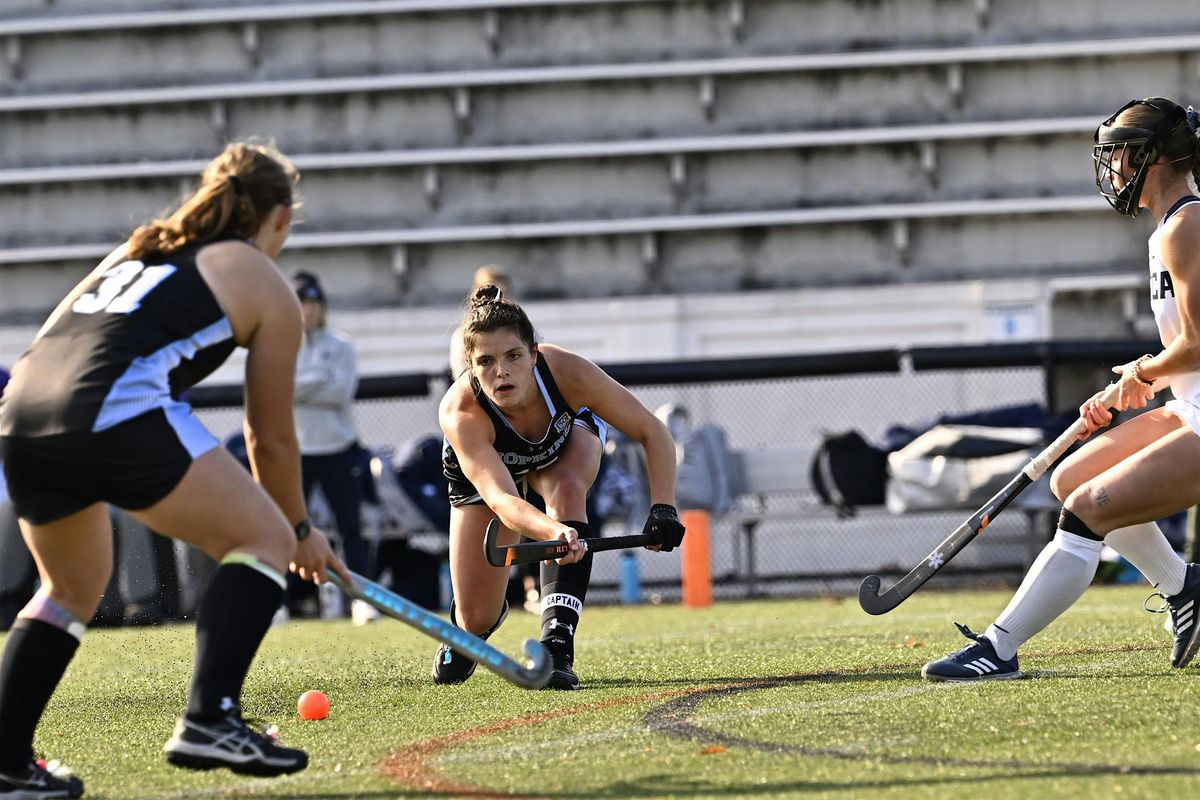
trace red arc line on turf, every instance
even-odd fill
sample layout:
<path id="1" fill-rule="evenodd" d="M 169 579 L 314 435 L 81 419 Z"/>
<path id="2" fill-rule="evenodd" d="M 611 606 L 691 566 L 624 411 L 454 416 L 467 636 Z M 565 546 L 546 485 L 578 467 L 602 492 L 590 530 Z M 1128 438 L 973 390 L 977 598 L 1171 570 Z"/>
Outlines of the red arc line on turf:
<path id="1" fill-rule="evenodd" d="M 428 762 L 443 751 L 490 735 L 570 716 L 616 707 L 732 690 L 742 691 L 779 685 L 781 681 L 793 682 L 807 679 L 849 676 L 890 669 L 884 666 L 874 665 L 849 670 L 746 679 L 708 686 L 653 692 L 580 706 L 536 713 L 502 720 L 482 726 L 418 742 L 394 752 L 382 761 L 378 768 L 384 775 L 411 789 L 432 794 L 450 794 L 466 797 L 511 800 L 540 800 L 544 796 L 488 788 L 444 776 Z M 1121 645 L 1085 647 L 1029 653 L 1033 657 L 1048 657 L 1140 651 L 1164 649 L 1166 645 L 1155 643 L 1133 643 Z M 909 669 L 909 665 L 893 665 L 891 669 Z"/>
<path id="2" fill-rule="evenodd" d="M 445 776 L 429 764 L 430 760 L 444 750 L 504 731 L 534 725 L 564 717 L 621 706 L 674 698 L 700 692 L 740 685 L 740 683 L 655 692 L 615 699 L 587 705 L 536 713 L 508 719 L 412 744 L 388 756 L 380 765 L 381 772 L 407 787 L 424 792 L 449 794 L 479 798 L 528 798 L 532 800 L 539 795 L 497 790 L 455 780 Z"/>

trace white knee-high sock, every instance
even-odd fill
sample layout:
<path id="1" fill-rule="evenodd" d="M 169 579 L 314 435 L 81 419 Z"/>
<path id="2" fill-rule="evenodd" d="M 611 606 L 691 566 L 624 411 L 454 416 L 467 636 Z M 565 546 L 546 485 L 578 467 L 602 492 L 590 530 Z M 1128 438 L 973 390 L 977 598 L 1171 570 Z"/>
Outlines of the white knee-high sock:
<path id="1" fill-rule="evenodd" d="M 1115 530 L 1105 536 L 1105 542 L 1129 561 L 1164 595 L 1171 596 L 1182 591 L 1186 574 L 1186 563 L 1173 549 L 1155 522 L 1148 522 Z"/>
<path id="2" fill-rule="evenodd" d="M 1096 571 L 1102 546 L 1101 541 L 1086 538 L 1060 529 L 1034 562 L 1018 590 L 1006 608 L 984 634 L 995 646 L 997 654 L 1001 659 L 1010 660 L 1022 644 L 1044 628 L 1074 603 L 1088 587 Z"/>

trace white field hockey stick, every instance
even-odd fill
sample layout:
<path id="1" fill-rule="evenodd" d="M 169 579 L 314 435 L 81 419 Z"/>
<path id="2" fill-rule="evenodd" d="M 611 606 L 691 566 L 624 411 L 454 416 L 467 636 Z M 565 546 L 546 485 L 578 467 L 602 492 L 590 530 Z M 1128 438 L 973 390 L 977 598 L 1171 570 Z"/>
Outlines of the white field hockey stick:
<path id="1" fill-rule="evenodd" d="M 1032 459 L 1013 479 L 940 544 L 919 564 L 889 589 L 880 593 L 881 580 L 878 575 L 868 575 L 862 582 L 859 593 L 859 602 L 864 611 L 873 615 L 885 614 L 898 606 L 945 566 L 960 551 L 980 533 L 1027 487 L 1038 480 L 1071 446 L 1087 428 L 1087 422 L 1080 418 L 1044 450 Z M 1118 383 L 1108 385 L 1099 399 L 1106 408 L 1112 406 L 1118 395 Z"/>

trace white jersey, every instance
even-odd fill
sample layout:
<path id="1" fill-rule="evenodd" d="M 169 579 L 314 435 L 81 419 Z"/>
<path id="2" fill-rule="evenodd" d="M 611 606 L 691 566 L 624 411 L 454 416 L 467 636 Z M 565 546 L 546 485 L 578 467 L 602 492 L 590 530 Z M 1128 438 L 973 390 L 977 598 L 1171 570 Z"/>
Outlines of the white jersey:
<path id="1" fill-rule="evenodd" d="M 1190 196 L 1180 200 L 1167 212 L 1148 241 L 1151 299 L 1151 306 L 1164 348 L 1181 334 L 1181 324 L 1170 266 L 1163 262 L 1159 241 L 1160 235 L 1166 222 L 1182 208 L 1187 205 L 1200 202 L 1200 197 Z M 1200 370 L 1170 375 L 1170 385 L 1175 398 L 1196 407 L 1200 407 Z"/>

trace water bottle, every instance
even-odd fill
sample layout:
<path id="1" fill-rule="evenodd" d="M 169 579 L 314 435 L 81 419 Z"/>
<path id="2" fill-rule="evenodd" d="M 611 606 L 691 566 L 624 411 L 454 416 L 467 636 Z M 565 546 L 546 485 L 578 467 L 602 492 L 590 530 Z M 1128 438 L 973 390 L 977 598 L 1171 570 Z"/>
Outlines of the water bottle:
<path id="1" fill-rule="evenodd" d="M 641 602 L 641 586 L 636 552 L 630 550 L 621 553 L 619 568 L 619 582 L 620 600 L 622 604 L 636 604 Z"/>
<path id="2" fill-rule="evenodd" d="M 439 608 L 443 611 L 448 611 L 453 597 L 453 592 L 450 566 L 448 561 L 444 561 L 440 563 L 438 580 L 439 592 Z"/>

